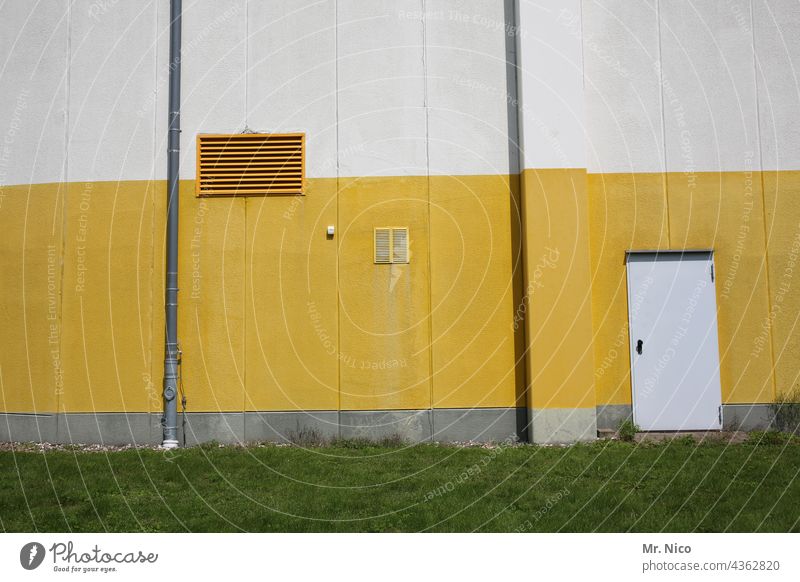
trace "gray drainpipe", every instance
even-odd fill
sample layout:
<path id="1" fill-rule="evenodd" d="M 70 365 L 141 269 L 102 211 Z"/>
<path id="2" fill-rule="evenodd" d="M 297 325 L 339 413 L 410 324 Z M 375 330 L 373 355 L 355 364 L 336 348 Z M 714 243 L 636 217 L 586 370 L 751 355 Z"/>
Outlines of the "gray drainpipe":
<path id="1" fill-rule="evenodd" d="M 170 0 L 170 38 L 168 156 L 168 196 L 166 246 L 165 333 L 165 352 L 163 385 L 164 411 L 162 420 L 163 428 L 163 448 L 174 448 L 178 447 L 177 419 L 178 369 L 180 362 L 177 333 L 178 281 L 179 167 L 180 143 L 180 92 L 181 70 L 181 0 Z"/>

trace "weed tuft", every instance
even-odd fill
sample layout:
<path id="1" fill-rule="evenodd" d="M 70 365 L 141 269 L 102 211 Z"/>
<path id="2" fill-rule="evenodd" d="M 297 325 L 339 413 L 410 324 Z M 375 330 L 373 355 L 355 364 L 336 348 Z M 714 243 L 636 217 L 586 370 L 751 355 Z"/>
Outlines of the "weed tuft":
<path id="1" fill-rule="evenodd" d="M 288 442 L 296 446 L 306 448 L 313 447 L 320 447 L 326 445 L 327 442 L 323 435 L 315 428 L 304 427 L 297 431 L 290 431 L 286 434 Z"/>
<path id="2" fill-rule="evenodd" d="M 617 431 L 619 439 L 625 442 L 633 442 L 636 435 L 640 430 L 640 427 L 634 423 L 631 419 L 627 419 L 621 423 Z"/>
<path id="3" fill-rule="evenodd" d="M 772 404 L 769 405 L 774 418 L 774 428 L 781 432 L 800 435 L 800 386 L 795 385 L 791 390 L 784 392 L 778 394 Z"/>

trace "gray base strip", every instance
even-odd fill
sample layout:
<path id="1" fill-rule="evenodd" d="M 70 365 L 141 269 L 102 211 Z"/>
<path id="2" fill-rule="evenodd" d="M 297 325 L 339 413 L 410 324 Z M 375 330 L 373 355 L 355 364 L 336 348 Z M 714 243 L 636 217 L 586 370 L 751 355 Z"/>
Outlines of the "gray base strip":
<path id="1" fill-rule="evenodd" d="M 498 442 L 527 441 L 527 410 L 523 408 L 511 408 L 507 409 L 433 409 L 435 432 L 433 441 L 480 442 Z"/>
<path id="2" fill-rule="evenodd" d="M 601 405 L 597 407 L 597 430 L 612 430 L 616 431 L 623 422 L 632 418 L 632 409 L 631 405 Z"/>
<path id="3" fill-rule="evenodd" d="M 246 442 L 282 442 L 311 443 L 328 440 L 339 436 L 338 411 L 310 411 L 308 412 L 244 412 L 244 437 Z"/>
<path id="4" fill-rule="evenodd" d="M 722 405 L 723 427 L 724 430 L 740 430 L 744 431 L 763 430 L 768 430 L 774 428 L 774 414 L 769 404 L 746 404 L 742 405 Z"/>
<path id="5" fill-rule="evenodd" d="M 340 415 L 340 437 L 345 438 L 356 438 L 377 439 L 393 437 L 398 437 L 413 442 L 430 441 L 433 430 L 432 420 L 430 410 L 420 410 L 416 411 L 342 411 Z"/>
<path id="6" fill-rule="evenodd" d="M 33 442 L 122 445 L 127 444 L 145 445 L 160 444 L 162 438 L 161 415 L 146 413 L 75 413 L 43 414 L 1 413 L 0 418 L 0 441 Z"/>
<path id="7" fill-rule="evenodd" d="M 722 406 L 723 418 L 723 430 L 732 431 L 739 430 L 743 431 L 768 430 L 775 428 L 774 419 L 774 412 L 769 404 L 727 404 Z M 617 430 L 622 422 L 632 417 L 632 405 L 602 405 L 597 407 L 597 424 L 598 430 Z"/>
<path id="8" fill-rule="evenodd" d="M 179 443 L 190 445 L 211 441 L 223 443 L 256 442 L 291 442 L 312 444 L 338 438 L 365 438 L 375 440 L 398 437 L 409 442 L 505 442 L 515 439 L 540 443 L 565 443 L 595 439 L 597 430 L 615 430 L 631 413 L 630 405 L 603 405 L 593 409 L 544 409 L 527 411 L 523 408 L 460 409 L 365 411 L 250 412 L 240 413 L 189 413 L 179 416 Z M 139 413 L 98 413 L 40 414 L 0 413 L 0 441 L 68 443 L 121 445 L 125 444 L 158 445 L 162 437 L 161 414 Z M 766 430 L 774 427 L 774 414 L 769 404 L 723 405 L 723 429 L 728 430 Z M 527 428 L 529 412 L 532 420 L 529 437 Z"/>
<path id="9" fill-rule="evenodd" d="M 526 410 L 512 408 L 460 409 L 364 411 L 245 412 L 193 413 L 178 416 L 178 441 L 189 446 L 211 441 L 224 443 L 265 442 L 292 442 L 312 444 L 338 438 L 363 438 L 374 440 L 396 437 L 409 442 L 452 441 L 498 442 L 524 438 Z M 161 415 L 145 413 L 77 413 L 45 415 L 0 413 L 0 441 L 69 443 L 82 444 L 134 444 L 147 445 L 160 444 L 162 436 Z"/>
<path id="10" fill-rule="evenodd" d="M 13 441 L 22 442 L 57 442 L 57 420 L 56 415 L 34 414 L 24 414 L 7 413 L 0 415 L 0 440 L 7 442 Z"/>
<path id="11" fill-rule="evenodd" d="M 552 409 L 530 409 L 530 442 L 544 444 L 572 443 L 583 441 L 591 441 L 597 439 L 596 408 L 556 408 Z"/>

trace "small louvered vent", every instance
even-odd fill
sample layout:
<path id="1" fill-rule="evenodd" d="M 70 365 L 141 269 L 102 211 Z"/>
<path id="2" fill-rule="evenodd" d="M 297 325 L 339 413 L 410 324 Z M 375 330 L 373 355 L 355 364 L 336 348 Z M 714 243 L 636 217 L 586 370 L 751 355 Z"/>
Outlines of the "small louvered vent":
<path id="1" fill-rule="evenodd" d="M 392 263 L 408 263 L 408 232 L 406 228 L 394 228 L 392 231 Z"/>
<path id="2" fill-rule="evenodd" d="M 283 194 L 303 194 L 305 157 L 303 133 L 291 134 L 197 135 L 197 169 L 196 192 L 198 196 L 237 196 Z"/>
<path id="3" fill-rule="evenodd" d="M 391 233 L 391 228 L 375 228 L 374 262 L 378 264 L 386 264 L 391 262 L 391 243 L 390 239 Z"/>
<path id="4" fill-rule="evenodd" d="M 374 229 L 374 262 L 377 264 L 386 264 L 409 263 L 408 237 L 408 229 L 404 227 L 378 227 Z"/>

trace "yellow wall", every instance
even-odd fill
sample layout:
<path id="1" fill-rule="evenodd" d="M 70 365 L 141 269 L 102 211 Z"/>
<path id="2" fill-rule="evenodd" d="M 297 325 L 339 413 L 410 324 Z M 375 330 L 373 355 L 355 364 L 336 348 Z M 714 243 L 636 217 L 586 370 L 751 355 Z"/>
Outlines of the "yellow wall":
<path id="1" fill-rule="evenodd" d="M 765 245 L 765 220 L 762 175 L 757 172 L 725 172 L 721 173 L 615 174 L 589 175 L 589 186 L 592 226 L 593 313 L 596 337 L 594 343 L 596 384 L 599 404 L 629 404 L 631 396 L 627 327 L 627 303 L 625 251 L 629 249 L 685 249 L 714 248 L 715 257 L 722 391 L 723 403 L 746 403 L 769 402 L 773 399 L 772 358 L 772 335 L 769 323 L 770 293 L 774 304 L 775 292 L 767 281 L 767 258 L 772 279 L 785 261 L 786 245 L 797 231 L 796 190 L 798 183 L 797 173 L 780 172 L 783 183 L 777 185 L 778 173 L 765 174 L 767 207 L 773 209 L 779 200 L 783 211 L 771 228 L 769 245 Z M 783 316 L 774 321 L 780 345 L 796 345 L 799 336 Z M 797 357 L 793 353 L 776 368 L 785 385 L 797 368 Z M 797 314 L 798 296 L 796 291 L 786 296 L 786 308 L 794 307 Z"/>
<path id="2" fill-rule="evenodd" d="M 624 252 L 629 249 L 657 249 L 669 247 L 665 178 L 662 174 L 588 174 L 591 223 L 592 289 L 594 341 L 594 378 L 598 404 L 631 404 L 631 396 L 626 272 Z"/>
<path id="3" fill-rule="evenodd" d="M 38 184 L 40 185 L 3 187 L 0 191 L 0 271 L 3 275 L 0 290 L 0 393 L 2 410 L 12 412 L 56 412 L 63 384 L 63 375 L 60 342 L 61 305 L 60 298 L 63 217 L 62 213 L 64 188 L 58 184 Z"/>
<path id="4" fill-rule="evenodd" d="M 760 341 L 764 327 L 771 331 L 775 372 L 774 376 L 776 393 L 785 393 L 797 387 L 800 380 L 800 307 L 800 216 L 796 210 L 800 201 L 800 171 L 784 171 L 780 172 L 763 172 L 762 177 L 765 199 L 766 232 L 768 241 L 769 267 L 770 317 L 762 325 L 759 335 Z M 768 354 L 757 351 L 759 359 L 768 359 Z"/>
<path id="5" fill-rule="evenodd" d="M 59 408 L 64 412 L 133 410 L 137 411 L 158 410 L 161 404 L 156 392 L 149 398 L 147 378 L 151 368 L 151 312 L 155 308 L 152 294 L 153 230 L 153 182 L 104 182 L 70 183 L 66 191 L 63 251 L 62 338 L 61 344 L 64 367 L 64 389 Z"/>
<path id="6" fill-rule="evenodd" d="M 522 178 L 523 207 L 525 219 L 525 279 L 527 283 L 520 308 L 525 310 L 528 352 L 528 382 L 532 389 L 531 409 L 595 407 L 593 368 L 589 235 L 589 219 L 586 171 L 581 169 L 538 169 L 524 171 Z"/>
<path id="7" fill-rule="evenodd" d="M 209 200 L 194 197 L 194 182 L 181 182 L 180 227 L 178 335 L 183 354 L 181 368 L 187 401 L 187 411 L 209 411 L 242 410 L 244 405 L 245 355 L 245 199 L 224 198 Z"/>
<path id="8" fill-rule="evenodd" d="M 518 303 L 522 279 L 519 231 L 519 182 L 516 176 L 441 176 L 431 178 L 431 235 L 433 382 L 433 407 L 455 408 L 525 406 L 524 367 L 515 363 L 522 360 L 523 326 L 514 327 L 512 317 Z"/>
<path id="9" fill-rule="evenodd" d="M 339 391 L 338 376 L 337 241 L 326 237 L 326 226 L 336 224 L 336 179 L 309 181 L 305 197 L 250 198 L 246 200 L 247 228 L 245 240 L 245 279 L 246 377 L 245 410 L 334 410 L 338 408 Z"/>
<path id="10" fill-rule="evenodd" d="M 509 176 L 308 179 L 305 197 L 196 199 L 192 180 L 181 182 L 179 337 L 183 354 L 182 372 L 188 411 L 416 409 L 434 407 L 509 407 L 522 402 L 524 388 L 520 365 L 521 331 L 513 328 L 514 295 L 520 287 L 517 179 Z M 165 182 L 131 181 L 4 187 L 0 218 L 3 235 L 0 257 L 3 273 L 15 273 L 2 286 L 1 374 L 4 411 L 160 411 L 163 349 Z M 411 259 L 408 265 L 373 264 L 373 227 L 409 226 Z M 63 395 L 57 388 L 49 342 L 48 300 L 53 303 L 54 343 L 63 374 Z M 51 261 L 52 302 L 48 295 L 48 256 Z M 326 237 L 326 226 L 336 225 L 335 237 Z"/>
<path id="11" fill-rule="evenodd" d="M 180 337 L 184 354 L 183 373 L 189 411 L 381 409 L 389 408 L 508 407 L 524 403 L 527 360 L 535 408 L 568 408 L 630 403 L 624 251 L 639 248 L 715 248 L 723 395 L 727 403 L 768 402 L 775 392 L 796 386 L 800 359 L 800 288 L 794 277 L 800 252 L 800 217 L 795 209 L 800 191 L 800 172 L 587 175 L 581 170 L 531 170 L 518 177 L 490 176 L 308 179 L 306 196 L 238 199 L 196 199 L 192 181 L 181 183 Z M 0 386 L 4 412 L 159 411 L 163 352 L 163 265 L 165 182 L 134 181 L 4 186 L 0 200 L 0 266 L 5 277 L 0 293 Z M 374 265 L 371 257 L 374 226 L 409 226 L 412 258 L 409 265 Z M 526 260 L 520 258 L 519 205 L 524 198 Z M 531 293 L 522 288 L 522 263 L 536 283 Z M 529 358 L 524 353 L 522 317 L 527 315 Z M 327 225 L 337 225 L 334 239 L 325 236 Z"/>
<path id="12" fill-rule="evenodd" d="M 417 409 L 431 407 L 430 352 L 430 289 L 428 201 L 428 186 L 426 177 L 393 179 L 377 178 L 340 180 L 339 213 L 340 364 L 341 409 Z M 396 265 L 373 265 L 373 228 L 377 226 L 408 226 L 410 263 Z"/>

